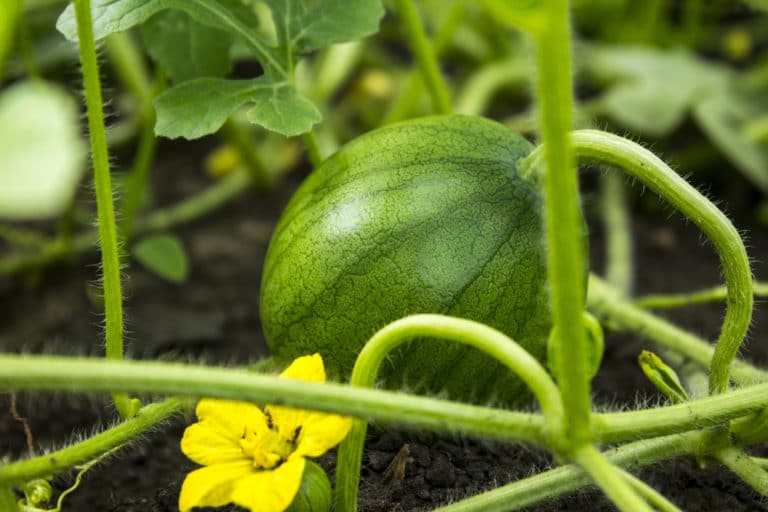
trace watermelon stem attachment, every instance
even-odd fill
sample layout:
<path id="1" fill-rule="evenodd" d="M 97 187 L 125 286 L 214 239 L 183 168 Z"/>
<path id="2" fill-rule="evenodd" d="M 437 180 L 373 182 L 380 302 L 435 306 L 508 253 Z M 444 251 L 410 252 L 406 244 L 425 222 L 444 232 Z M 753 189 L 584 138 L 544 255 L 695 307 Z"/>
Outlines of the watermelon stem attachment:
<path id="1" fill-rule="evenodd" d="M 529 353 L 516 342 L 501 332 L 488 326 L 474 321 L 435 314 L 420 314 L 406 317 L 389 324 L 377 332 L 366 344 L 358 356 L 350 380 L 352 386 L 373 388 L 382 363 L 393 350 L 407 342 L 420 338 L 440 339 L 465 344 L 485 352 L 505 365 L 528 385 L 539 402 L 544 418 L 543 434 L 549 448 L 558 451 L 563 439 L 560 429 L 563 413 L 561 397 L 557 386 L 542 365 Z M 352 428 L 340 446 L 337 465 L 335 503 L 335 510 L 342 512 L 351 512 L 356 510 L 357 497 L 363 448 L 367 427 L 367 421 L 358 419 L 354 421 Z"/>

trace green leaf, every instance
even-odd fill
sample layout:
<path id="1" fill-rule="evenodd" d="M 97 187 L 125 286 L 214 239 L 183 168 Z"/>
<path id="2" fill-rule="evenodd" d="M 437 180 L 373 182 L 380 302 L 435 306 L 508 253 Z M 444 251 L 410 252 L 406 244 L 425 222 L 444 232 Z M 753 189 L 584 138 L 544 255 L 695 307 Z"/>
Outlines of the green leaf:
<path id="1" fill-rule="evenodd" d="M 223 77 L 231 70 L 232 64 L 229 53 L 233 40 L 226 32 L 197 22 L 186 12 L 168 10 L 157 14 L 145 22 L 142 27 L 143 41 L 149 55 L 165 70 L 172 81 L 176 83 L 200 77 Z"/>
<path id="2" fill-rule="evenodd" d="M 263 0 L 270 10 L 277 37 L 277 45 L 254 29 L 254 13 L 239 7 L 236 0 L 92 0 L 95 35 L 97 39 L 142 23 L 163 10 L 172 9 L 183 11 L 188 17 L 186 32 L 194 35 L 178 46 L 168 33 L 185 33 L 184 27 L 170 32 L 160 27 L 149 28 L 152 55 L 168 68 L 175 80 L 203 75 L 207 77 L 185 82 L 165 92 L 155 103 L 158 109 L 157 134 L 172 137 L 196 138 L 216 131 L 229 115 L 243 103 L 256 103 L 248 113 L 248 120 L 287 136 L 299 135 L 308 131 L 321 119 L 319 109 L 295 90 L 294 72 L 297 58 L 308 51 L 366 36 L 377 31 L 379 22 L 384 13 L 381 0 L 355 0 L 352 9 L 348 0 Z M 216 33 L 207 31 L 203 36 L 192 32 L 192 23 L 224 30 L 223 38 L 237 39 L 248 46 L 264 68 L 264 76 L 257 80 L 229 83 L 213 80 L 211 76 L 220 76 L 221 68 L 212 68 L 216 62 L 228 68 L 228 59 L 217 59 L 223 50 L 210 44 Z M 58 19 L 57 28 L 70 39 L 76 39 L 76 25 L 71 4 Z"/>
<path id="3" fill-rule="evenodd" d="M 311 8 L 305 10 L 304 6 L 305 2 L 298 0 L 297 4 L 300 14 L 292 25 L 295 31 L 290 42 L 296 45 L 298 53 L 303 53 L 335 44 L 355 40 L 377 32 L 380 20 L 384 14 L 384 9 L 380 0 L 357 0 L 351 9 L 348 0 L 322 0 L 314 3 Z M 272 8 L 273 13 L 278 12 L 280 7 L 290 4 L 290 1 L 280 0 L 271 0 L 267 2 Z M 286 12 L 283 19 L 289 16 Z"/>
<path id="4" fill-rule="evenodd" d="M 81 136 L 79 122 L 79 112 L 75 100 L 60 88 L 39 81 L 17 83 L 0 94 L 0 217 L 12 219 L 37 219 L 53 217 L 62 213 L 72 201 L 86 167 L 87 148 Z"/>
<path id="5" fill-rule="evenodd" d="M 319 111 L 310 101 L 300 96 L 288 83 L 270 81 L 266 76 L 252 80 L 229 80 L 209 78 L 202 78 L 188 81 L 166 91 L 155 100 L 157 115 L 156 133 L 170 138 L 181 137 L 192 139 L 214 132 L 221 127 L 229 115 L 242 105 L 249 103 L 257 104 L 247 113 L 250 121 L 287 136 L 298 135 L 307 131 L 322 118 Z"/>
<path id="6" fill-rule="evenodd" d="M 146 268 L 164 279 L 179 284 L 187 280 L 189 269 L 188 258 L 181 242 L 176 236 L 169 234 L 158 234 L 145 237 L 135 245 L 132 250 L 133 257 Z"/>
<path id="7" fill-rule="evenodd" d="M 91 4 L 95 38 L 100 39 L 112 33 L 124 31 L 143 23 L 157 13 L 167 9 L 176 9 L 182 11 L 199 23 L 221 29 L 235 36 L 241 37 L 254 51 L 261 64 L 268 72 L 283 76 L 289 73 L 285 63 L 280 61 L 275 52 L 267 46 L 267 42 L 260 38 L 249 24 L 254 20 L 252 16 L 246 17 L 241 9 L 232 8 L 229 2 L 223 4 L 215 0 L 93 0 Z M 57 29 L 70 40 L 77 41 L 77 30 L 73 7 L 71 2 L 57 21 Z"/>
<path id="8" fill-rule="evenodd" d="M 688 400 L 688 396 L 679 379 L 675 371 L 664 363 L 662 359 L 652 352 L 643 350 L 638 359 L 640 365 L 642 370 L 649 380 L 666 396 L 675 403 L 681 403 Z"/>
<path id="9" fill-rule="evenodd" d="M 764 103 L 748 99 L 733 92 L 712 96 L 698 104 L 694 110 L 694 116 L 701 128 L 725 156 L 756 186 L 768 195 L 768 146 L 752 139 L 746 131 L 745 127 L 750 119 L 768 110 Z"/>
<path id="10" fill-rule="evenodd" d="M 653 137 L 658 137 L 668 134 L 680 124 L 692 106 L 702 98 L 721 90 L 729 78 L 728 70 L 703 62 L 685 49 L 668 51 L 632 46 L 626 47 L 584 47 L 583 61 L 586 70 L 599 81 L 613 82 L 601 99 L 601 105 L 609 116 L 628 128 Z"/>

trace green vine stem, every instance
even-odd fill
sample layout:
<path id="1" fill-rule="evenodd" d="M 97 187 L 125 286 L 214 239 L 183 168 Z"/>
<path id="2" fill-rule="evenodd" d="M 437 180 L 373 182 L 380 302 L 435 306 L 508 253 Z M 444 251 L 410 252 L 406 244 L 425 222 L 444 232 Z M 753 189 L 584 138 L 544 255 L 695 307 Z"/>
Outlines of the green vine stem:
<path id="1" fill-rule="evenodd" d="M 76 444 L 33 458 L 0 466 L 0 488 L 4 485 L 14 486 L 33 479 L 48 477 L 57 472 L 68 469 L 98 457 L 139 437 L 181 411 L 185 406 L 185 401 L 178 399 L 169 399 L 165 401 L 146 405 L 139 410 L 134 417 Z"/>
<path id="2" fill-rule="evenodd" d="M 82 74 L 84 83 L 93 167 L 94 171 L 98 221 L 99 238 L 101 246 L 104 300 L 105 304 L 106 358 L 119 360 L 123 358 L 123 319 L 119 253 L 117 245 L 117 235 L 108 157 L 100 81 L 91 17 L 90 0 L 75 0 L 74 4 L 76 16 Z M 131 416 L 138 404 L 121 394 L 115 394 L 113 398 L 117 409 L 121 416 L 126 418 Z"/>
<path id="3" fill-rule="evenodd" d="M 386 391 L 363 389 L 333 383 L 321 384 L 290 380 L 238 370 L 166 363 L 125 360 L 121 361 L 60 357 L 0 355 L 0 389 L 12 390 L 121 391 L 154 393 L 182 396 L 204 396 L 269 403 L 276 402 L 293 407 L 338 413 L 375 421 L 404 423 L 442 433 L 459 432 L 501 440 L 514 440 L 542 446 L 543 419 L 542 415 L 502 410 Z"/>
<path id="4" fill-rule="evenodd" d="M 617 413 L 594 414 L 592 427 L 595 438 L 602 443 L 614 443 L 682 432 L 687 430 L 707 428 L 726 424 L 737 417 L 738 429 L 743 438 L 734 437 L 735 441 L 750 444 L 764 437 L 767 430 L 763 428 L 756 435 L 749 420 L 753 419 L 753 414 L 760 412 L 768 401 L 768 396 L 763 397 L 759 394 L 768 392 L 768 383 L 739 388 L 726 394 L 706 397 L 675 405 Z"/>
<path id="5" fill-rule="evenodd" d="M 479 510 L 490 512 L 503 512 L 521 509 L 533 504 L 552 499 L 588 486 L 593 482 L 582 469 L 572 464 L 545 471 L 538 474 L 486 492 L 460 502 L 437 509 L 435 512 L 467 512 Z M 641 468 L 658 462 L 692 454 L 711 456 L 706 450 L 706 444 L 712 434 L 706 430 L 692 431 L 633 442 L 602 453 L 610 463 L 625 469 Z M 755 442 L 765 442 L 768 438 L 768 430 L 764 430 L 762 438 Z M 734 426 L 733 433 L 739 435 L 738 426 Z M 703 446 L 706 453 L 700 452 Z"/>
<path id="6" fill-rule="evenodd" d="M 562 338 L 557 345 L 560 353 L 559 360 L 568 363 L 562 365 L 558 377 L 565 413 L 563 430 L 572 447 L 576 447 L 589 441 L 590 399 L 588 344 L 582 321 L 585 299 L 583 278 L 582 225 L 575 160 L 569 134 L 573 127 L 573 100 L 570 43 L 569 4 L 567 0 L 552 0 L 541 7 L 548 22 L 535 32 L 537 73 L 536 94 L 541 139 L 544 144 L 545 194 L 545 223 L 553 330 Z"/>
<path id="7" fill-rule="evenodd" d="M 438 508 L 435 512 L 468 512 L 478 510 L 490 512 L 506 512 L 510 510 L 516 510 L 581 489 L 593 484 L 592 479 L 578 466 L 569 464 L 529 477 L 475 496 L 457 503 Z M 652 464 L 661 460 L 675 458 L 691 452 L 692 446 L 702 437 L 700 432 L 689 432 L 684 434 L 668 436 L 633 443 L 605 452 L 605 456 L 611 463 L 624 468 L 636 468 Z"/>
<path id="8" fill-rule="evenodd" d="M 635 298 L 633 302 L 636 306 L 647 309 L 654 309 L 675 308 L 712 302 L 718 302 L 727 300 L 727 288 L 722 285 L 702 290 L 685 293 L 675 294 L 653 294 Z M 763 298 L 768 297 L 768 283 L 755 281 L 753 284 L 753 296 Z"/>
<path id="9" fill-rule="evenodd" d="M 11 391 L 34 390 L 87 391 L 121 391 L 155 393 L 184 396 L 205 396 L 254 401 L 267 403 L 277 400 L 286 405 L 350 415 L 369 420 L 405 423 L 442 432 L 463 432 L 495 439 L 512 440 L 543 446 L 544 419 L 541 415 L 501 410 L 391 392 L 339 385 L 287 381 L 246 371 L 157 362 L 131 361 L 110 361 L 65 357 L 0 355 L 0 389 Z M 768 383 L 734 389 L 725 394 L 696 399 L 682 404 L 638 411 L 595 414 L 593 426 L 597 442 L 615 443 L 645 436 L 656 436 L 696 428 L 725 425 L 734 418 L 743 417 L 747 419 L 733 422 L 734 439 L 740 439 L 735 431 L 753 432 L 752 415 L 768 407 Z M 768 428 L 745 440 L 757 443 L 768 434 Z"/>
<path id="10" fill-rule="evenodd" d="M 484 352 L 504 364 L 527 384 L 538 400 L 544 416 L 545 425 L 543 434 L 551 448 L 556 449 L 562 413 L 559 390 L 546 371 L 537 360 L 510 338 L 498 331 L 487 326 L 473 321 L 434 314 L 422 314 L 409 316 L 391 323 L 376 333 L 366 344 L 357 358 L 350 381 L 351 386 L 369 388 L 374 386 L 381 364 L 392 350 L 409 341 L 419 338 L 434 338 L 466 344 Z M 363 448 L 367 426 L 366 421 L 354 421 L 352 429 L 340 446 L 337 465 L 335 509 L 341 512 L 354 512 L 357 508 L 357 497 Z"/>
<path id="11" fill-rule="evenodd" d="M 758 464 L 747 454 L 742 449 L 731 446 L 715 453 L 714 457 L 733 472 L 742 480 L 763 496 L 768 496 L 768 472 Z"/>
<path id="12" fill-rule="evenodd" d="M 580 130 L 573 133 L 571 138 L 578 157 L 587 161 L 609 164 L 623 170 L 628 174 L 644 183 L 662 197 L 667 200 L 701 229 L 713 244 L 719 255 L 728 292 L 727 308 L 720 336 L 716 344 L 710 368 L 710 393 L 720 393 L 728 388 L 732 362 L 747 332 L 751 320 L 753 303 L 752 278 L 747 255 L 743 242 L 736 229 L 723 213 L 654 154 L 636 143 L 610 133 L 594 130 Z"/>
<path id="13" fill-rule="evenodd" d="M 615 173 L 607 173 L 601 176 L 600 201 L 600 207 L 606 239 L 606 265 L 605 272 L 606 280 L 624 295 L 628 297 L 632 295 L 634 275 L 634 246 L 631 225 L 631 215 L 628 207 L 626 193 L 626 185 L 622 176 Z"/>
<path id="14" fill-rule="evenodd" d="M 383 391 L 331 384 L 322 384 L 293 381 L 241 371 L 165 363 L 130 361 L 109 361 L 60 357 L 1 355 L 0 360 L 0 388 L 13 390 L 122 391 L 217 397 L 262 402 L 278 402 L 286 405 L 345 414 L 369 420 L 406 424 L 446 433 L 458 432 L 502 440 L 514 440 L 541 445 L 545 441 L 541 435 L 544 425 L 542 416 L 468 405 Z M 724 410 L 733 411 L 734 404 L 744 407 L 742 413 L 746 415 L 768 406 L 768 383 L 751 387 L 737 389 L 725 394 L 692 401 L 682 405 L 645 411 L 596 415 L 595 427 L 619 430 L 622 424 L 642 424 L 643 414 L 657 415 L 652 421 L 657 428 L 666 418 L 671 428 L 685 410 L 699 425 L 687 424 L 692 428 L 705 424 L 714 424 Z M 504 507 L 459 508 L 455 510 L 507 510 L 516 503 L 520 506 L 581 487 L 592 482 L 581 470 L 568 465 L 491 492 L 486 498 L 492 502 L 503 496 Z M 693 431 L 631 443 L 605 454 L 612 463 L 621 466 L 638 466 L 689 453 L 706 454 L 707 431 Z M 742 430 L 753 431 L 750 419 L 732 422 L 732 433 L 737 440 Z M 24 461 L 0 467 L 0 487 L 4 486 L 9 466 L 16 473 Z M 104 433 L 102 453 L 121 442 L 108 442 L 110 434 Z M 763 429 L 761 436 L 749 440 L 759 443 L 768 440 L 768 430 Z M 39 470 L 50 473 L 50 466 L 42 463 Z M 22 478 L 40 476 L 26 471 Z M 606 436 L 613 442 L 621 441 L 617 436 Z M 143 413 L 134 419 L 139 421 L 148 417 Z M 99 454 L 95 449 L 88 457 Z"/>
<path id="15" fill-rule="evenodd" d="M 653 512 L 652 508 L 626 479 L 619 468 L 613 465 L 593 446 L 586 444 L 572 451 L 571 455 L 574 461 L 585 470 L 613 503 L 623 512 Z"/>
<path id="16" fill-rule="evenodd" d="M 602 321 L 615 330 L 635 333 L 652 340 L 661 345 L 681 353 L 706 368 L 712 364 L 715 349 L 708 342 L 655 315 L 637 306 L 622 296 L 595 274 L 591 274 L 589 279 L 588 294 L 588 309 Z M 757 368 L 741 361 L 735 361 L 732 370 L 732 379 L 740 385 L 768 381 L 768 371 Z"/>
<path id="17" fill-rule="evenodd" d="M 452 110 L 449 92 L 446 84 L 441 74 L 434 50 L 426 35 L 425 31 L 415 6 L 413 0 L 394 0 L 395 8 L 400 16 L 405 34 L 413 51 L 424 80 L 431 97 L 434 111 L 439 114 L 449 114 Z"/>
<path id="18" fill-rule="evenodd" d="M 416 70 L 411 70 L 407 75 L 395 101 L 390 105 L 384 118 L 380 124 L 389 124 L 411 118 L 418 107 L 424 88 L 424 83 L 421 73 Z M 452 2 L 448 11 L 434 31 L 431 45 L 436 59 L 440 57 L 454 35 L 456 28 L 466 16 L 466 4 L 462 2 Z"/>
<path id="19" fill-rule="evenodd" d="M 660 493 L 641 480 L 630 473 L 622 469 L 621 471 L 624 477 L 635 489 L 643 497 L 652 505 L 661 512 L 682 512 L 682 510 L 677 507 Z"/>

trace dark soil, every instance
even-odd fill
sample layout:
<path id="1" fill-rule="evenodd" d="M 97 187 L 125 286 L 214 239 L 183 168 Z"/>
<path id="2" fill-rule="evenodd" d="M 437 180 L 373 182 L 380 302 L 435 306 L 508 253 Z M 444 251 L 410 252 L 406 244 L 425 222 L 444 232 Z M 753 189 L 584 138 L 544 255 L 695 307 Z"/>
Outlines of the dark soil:
<path id="1" fill-rule="evenodd" d="M 258 298 L 260 271 L 272 226 L 301 176 L 290 176 L 284 185 L 266 195 L 246 194 L 214 214 L 176 230 L 184 241 L 193 265 L 189 282 L 182 286 L 170 285 L 134 264 L 126 273 L 127 323 L 130 330 L 128 350 L 132 357 L 233 364 L 249 364 L 267 355 L 259 321 Z M 425 510 L 529 475 L 553 464 L 547 455 L 526 447 L 459 438 L 441 439 L 429 433 L 372 432 L 365 453 L 359 509 L 371 512 Z M 69 265 L 60 265 L 40 274 L 0 282 L 0 350 L 7 352 L 97 355 L 101 354 L 101 318 L 87 291 L 97 279 L 97 256 L 94 252 Z M 80 488 L 67 498 L 63 511 L 175 511 L 182 478 L 194 467 L 179 451 L 179 440 L 188 419 L 179 417 L 144 437 L 87 473 Z M 638 293 L 687 291 L 711 286 L 721 282 L 717 258 L 693 226 L 671 217 L 642 214 L 635 219 Z M 727 471 L 713 466 L 701 470 L 694 460 L 677 460 L 641 471 L 640 476 L 687 511 L 768 511 L 768 503 Z M 115 415 L 105 398 L 65 394 L 24 394 L 19 397 L 19 412 L 29 419 L 37 450 L 50 449 L 114 420 Z M 632 336 L 609 334 L 602 369 L 594 381 L 594 402 L 603 408 L 629 407 L 661 399 L 639 370 L 635 358 L 650 343 Z M 203 188 L 208 180 L 199 167 L 206 145 L 190 147 L 166 144 L 155 177 L 155 204 L 168 205 Z M 768 280 L 768 230 L 750 224 L 751 206 L 723 191 L 727 207 L 734 209 L 738 227 L 747 233 L 756 276 Z M 708 338 L 717 337 L 724 306 L 715 304 L 665 312 L 672 320 Z M 24 430 L 9 412 L 9 395 L 0 395 L 0 457 L 16 458 L 27 454 Z M 749 343 L 742 356 L 764 365 L 768 364 L 768 324 L 766 304 L 758 304 Z M 530 509 L 587 511 L 614 510 L 597 491 L 586 491 Z M 405 466 L 404 480 L 384 478 L 385 469 L 406 443 L 412 459 Z M 602 269 L 601 232 L 597 225 L 592 232 L 592 269 Z M 73 474 L 58 476 L 54 482 L 58 491 L 70 485 Z M 330 469 L 335 462 L 331 453 L 320 461 Z M 755 448 L 755 453 L 766 453 L 766 446 Z M 584 202 L 593 203 L 588 192 Z"/>

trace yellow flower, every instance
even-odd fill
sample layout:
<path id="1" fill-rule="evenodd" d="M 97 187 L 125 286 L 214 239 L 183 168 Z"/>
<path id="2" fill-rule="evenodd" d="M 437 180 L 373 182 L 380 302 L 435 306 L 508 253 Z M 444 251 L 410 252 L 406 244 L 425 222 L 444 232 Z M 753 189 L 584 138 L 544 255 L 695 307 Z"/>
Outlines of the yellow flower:
<path id="1" fill-rule="evenodd" d="M 193 461 L 204 466 L 188 474 L 182 486 L 179 502 L 180 512 L 186 512 L 195 507 L 216 507 L 234 503 L 255 512 L 276 512 L 285 510 L 290 505 L 299 489 L 305 465 L 305 457 L 317 457 L 343 440 L 351 426 L 351 418 L 272 405 L 261 408 L 248 402 L 213 399 L 201 399 L 197 406 L 196 413 L 199 421 L 186 429 L 181 444 L 182 451 Z M 325 372 L 321 355 L 299 357 L 282 373 L 281 377 L 314 382 L 325 382 Z"/>

